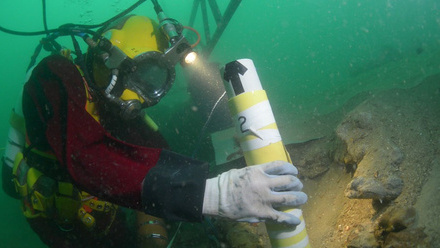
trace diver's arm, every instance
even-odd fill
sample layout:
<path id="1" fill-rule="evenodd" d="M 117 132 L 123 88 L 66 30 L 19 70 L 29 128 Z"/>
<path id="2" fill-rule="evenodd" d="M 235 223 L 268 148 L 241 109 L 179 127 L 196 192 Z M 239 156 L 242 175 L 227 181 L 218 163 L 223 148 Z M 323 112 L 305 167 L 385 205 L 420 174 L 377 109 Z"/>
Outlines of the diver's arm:
<path id="1" fill-rule="evenodd" d="M 75 121 L 70 122 L 67 129 L 66 156 L 66 166 L 71 176 L 79 186 L 90 193 L 126 207 L 136 208 L 152 215 L 172 220 L 200 221 L 202 217 L 203 196 L 208 172 L 208 164 L 162 149 L 138 146 L 124 142 L 113 137 L 108 133 L 91 117 L 74 104 L 69 105 L 68 116 Z"/>
<path id="2" fill-rule="evenodd" d="M 202 216 L 203 199 L 205 188 L 205 184 L 208 174 L 208 164 L 167 150 L 162 150 L 160 157 L 156 165 L 148 172 L 143 183 L 142 196 L 144 211 L 149 214 L 174 220 L 178 220 L 202 221 Z"/>

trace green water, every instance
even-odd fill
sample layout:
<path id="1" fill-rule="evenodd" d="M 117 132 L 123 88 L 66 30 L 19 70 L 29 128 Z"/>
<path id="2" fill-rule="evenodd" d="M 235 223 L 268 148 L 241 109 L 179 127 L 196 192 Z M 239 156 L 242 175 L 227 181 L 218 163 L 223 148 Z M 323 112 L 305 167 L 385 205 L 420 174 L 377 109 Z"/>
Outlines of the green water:
<path id="1" fill-rule="evenodd" d="M 438 60 L 428 55 L 440 51 L 440 3 L 436 0 L 355 0 L 351 1 L 321 0 L 312 1 L 300 0 L 295 1 L 277 0 L 250 0 L 242 2 L 212 54 L 211 60 L 223 64 L 239 58 L 250 58 L 254 61 L 264 88 L 267 92 L 285 140 L 301 139 L 290 133 L 300 121 L 309 119 L 316 115 L 330 114 L 359 92 L 399 87 L 404 88 L 412 87 L 420 79 L 440 70 Z M 162 127 L 168 128 L 165 132 L 175 150 L 188 154 L 194 149 L 200 128 L 205 120 L 189 110 L 192 106 L 186 89 L 187 85 L 180 73 L 174 87 L 169 94 L 151 113 Z M 2 89 L 0 93 L 4 103 L 0 106 L 3 117 L 0 123 L 0 139 L 6 142 L 10 109 L 14 106 L 25 77 L 25 70 L 35 47 L 41 37 L 23 37 L 0 33 L 1 61 L 0 71 Z M 50 29 L 65 23 L 75 23 L 90 24 L 103 22 L 135 2 L 126 0 L 89 1 L 83 0 L 47 1 L 47 20 Z M 1 247 L 42 247 L 37 238 L 28 228 L 18 208 L 19 202 L 8 198 L 0 192 L 0 237 Z M 23 31 L 43 30 L 41 1 L 1 0 L 0 5 L 0 25 L 7 28 Z M 161 4 L 166 13 L 184 24 L 188 22 L 193 0 L 161 0 Z M 148 1 L 133 12 L 155 17 L 152 4 Z M 195 28 L 203 30 L 199 13 Z M 224 10 L 228 1 L 219 1 L 220 9 Z M 199 157 L 212 161 L 212 155 L 203 154 Z M 214 22 L 211 16 L 210 23 L 213 34 Z M 65 45 L 71 47 L 70 41 L 65 39 Z"/>

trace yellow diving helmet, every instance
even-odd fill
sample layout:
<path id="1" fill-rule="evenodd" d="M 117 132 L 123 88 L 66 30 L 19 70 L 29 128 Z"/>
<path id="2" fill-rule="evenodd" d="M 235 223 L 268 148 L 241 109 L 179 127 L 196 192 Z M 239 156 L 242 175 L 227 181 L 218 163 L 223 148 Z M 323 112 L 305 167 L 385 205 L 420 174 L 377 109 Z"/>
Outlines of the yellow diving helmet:
<path id="1" fill-rule="evenodd" d="M 103 89 L 106 97 L 121 107 L 121 115 L 125 118 L 129 119 L 135 117 L 142 108 L 148 107 L 156 104 L 169 91 L 175 78 L 175 65 L 182 59 L 173 56 L 172 47 L 169 49 L 169 43 L 166 36 L 157 23 L 149 18 L 142 16 L 128 16 L 105 28 L 100 32 L 96 47 L 92 49 L 94 52 L 92 68 L 94 80 L 96 85 Z"/>

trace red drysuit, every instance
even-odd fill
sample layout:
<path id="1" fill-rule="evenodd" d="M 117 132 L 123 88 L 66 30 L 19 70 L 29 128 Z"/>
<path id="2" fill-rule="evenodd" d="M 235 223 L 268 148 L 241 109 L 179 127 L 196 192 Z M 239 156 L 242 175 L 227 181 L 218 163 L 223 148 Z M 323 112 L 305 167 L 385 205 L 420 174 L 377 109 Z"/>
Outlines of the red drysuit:
<path id="1" fill-rule="evenodd" d="M 23 95 L 23 109 L 28 139 L 32 148 L 53 152 L 60 163 L 61 171 L 67 175 L 77 187 L 106 200 L 126 207 L 135 208 L 156 216 L 177 220 L 200 221 L 201 216 L 205 183 L 208 172 L 207 164 L 166 150 L 166 144 L 160 134 L 148 129 L 140 119 L 125 121 L 108 111 L 100 114 L 100 124 L 84 109 L 87 100 L 85 81 L 76 67 L 70 60 L 58 55 L 54 55 L 46 58 L 35 68 L 29 80 L 25 85 Z"/>

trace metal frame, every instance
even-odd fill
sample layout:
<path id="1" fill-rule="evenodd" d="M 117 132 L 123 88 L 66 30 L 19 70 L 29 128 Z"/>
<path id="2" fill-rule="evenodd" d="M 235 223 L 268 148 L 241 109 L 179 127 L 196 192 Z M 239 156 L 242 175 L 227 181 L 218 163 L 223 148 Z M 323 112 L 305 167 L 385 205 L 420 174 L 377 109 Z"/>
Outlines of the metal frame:
<path id="1" fill-rule="evenodd" d="M 202 19 L 204 27 L 205 39 L 206 46 L 202 50 L 202 54 L 205 58 L 209 58 L 210 55 L 230 21 L 236 10 L 240 4 L 242 0 L 230 0 L 229 4 L 223 14 L 221 12 L 219 8 L 216 0 L 194 0 L 190 18 L 189 22 L 189 26 L 193 26 L 195 21 L 198 10 L 200 9 L 202 14 Z M 210 8 L 213 16 L 216 23 L 216 28 L 212 36 L 211 35 L 208 18 L 207 1 Z"/>

